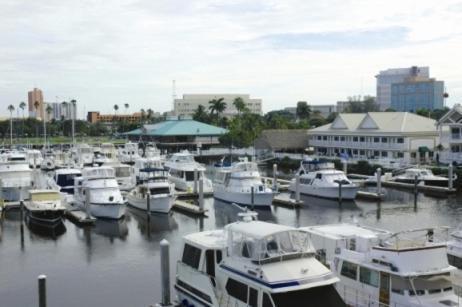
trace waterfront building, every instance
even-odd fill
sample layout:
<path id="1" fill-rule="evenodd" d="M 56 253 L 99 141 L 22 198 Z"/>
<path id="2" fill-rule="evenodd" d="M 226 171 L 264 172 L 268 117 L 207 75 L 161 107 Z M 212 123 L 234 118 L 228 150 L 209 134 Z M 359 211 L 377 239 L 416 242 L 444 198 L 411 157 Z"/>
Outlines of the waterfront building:
<path id="1" fill-rule="evenodd" d="M 438 145 L 438 158 L 439 162 L 444 163 L 453 163 L 462 164 L 462 106 L 459 104 L 457 104 L 438 121 L 438 129 L 440 137 L 440 142 Z"/>
<path id="2" fill-rule="evenodd" d="M 91 123 L 95 123 L 100 122 L 107 124 L 111 124 L 116 121 L 122 121 L 132 123 L 137 123 L 141 122 L 142 118 L 142 113 L 140 112 L 136 112 L 132 114 L 100 114 L 100 112 L 95 111 L 91 111 L 87 113 L 87 121 Z"/>
<path id="3" fill-rule="evenodd" d="M 444 106 L 444 82 L 428 78 L 410 77 L 402 82 L 391 84 L 391 108 L 396 111 L 415 112 L 420 109 L 432 110 L 437 109 L 442 109 Z"/>
<path id="4" fill-rule="evenodd" d="M 380 110 L 384 111 L 391 106 L 391 90 L 392 84 L 404 82 L 405 79 L 412 76 L 416 76 L 424 78 L 429 78 L 429 67 L 423 67 L 413 66 L 409 68 L 396 68 L 384 70 L 379 72 L 379 74 L 375 76 L 377 80 L 376 91 L 377 89 L 377 103 L 379 104 Z"/>
<path id="5" fill-rule="evenodd" d="M 50 113 L 49 117 L 47 113 L 47 121 L 49 121 L 53 119 L 56 120 L 62 120 L 60 119 L 68 120 L 72 119 L 72 115 L 71 110 L 72 106 L 70 103 L 66 104 L 64 104 L 60 102 L 46 102 L 44 103 L 45 113 L 48 106 L 51 106 L 52 110 L 51 115 Z"/>
<path id="6" fill-rule="evenodd" d="M 43 93 L 40 89 L 36 88 L 34 88 L 34 89 L 28 92 L 28 105 L 29 117 L 35 118 L 40 120 L 45 117 L 44 116 L 44 109 L 45 111 Z M 35 102 L 38 102 L 38 105 L 36 109 Z"/>
<path id="7" fill-rule="evenodd" d="M 177 152 L 184 149 L 195 150 L 198 148 L 206 149 L 210 148 L 210 146 L 219 144 L 219 137 L 228 132 L 228 130 L 218 127 L 193 120 L 189 118 L 171 116 L 165 121 L 154 124 L 144 125 L 140 128 L 131 131 L 124 134 L 131 140 L 136 141 L 144 140 L 145 141 L 155 142 L 157 147 L 161 149 L 166 149 L 172 152 Z"/>
<path id="8" fill-rule="evenodd" d="M 367 113 L 343 113 L 338 115 L 332 123 L 308 131 L 309 139 L 309 145 L 313 147 L 316 154 L 320 156 L 332 157 L 347 156 L 351 159 L 358 160 L 391 160 L 401 163 L 416 163 L 429 160 L 433 157 L 433 152 L 439 141 L 439 137 L 435 120 L 406 112 L 371 112 Z"/>
<path id="9" fill-rule="evenodd" d="M 207 111 L 209 107 L 209 101 L 217 99 L 223 98 L 226 104 L 226 108 L 222 115 L 226 117 L 231 117 L 236 116 L 238 112 L 233 103 L 236 98 L 240 97 L 244 102 L 247 108 L 252 113 L 258 114 L 262 115 L 262 100 L 260 99 L 250 98 L 250 95 L 246 94 L 184 94 L 182 98 L 174 99 L 174 108 L 173 113 L 177 116 L 192 116 L 200 105 L 204 106 Z"/>

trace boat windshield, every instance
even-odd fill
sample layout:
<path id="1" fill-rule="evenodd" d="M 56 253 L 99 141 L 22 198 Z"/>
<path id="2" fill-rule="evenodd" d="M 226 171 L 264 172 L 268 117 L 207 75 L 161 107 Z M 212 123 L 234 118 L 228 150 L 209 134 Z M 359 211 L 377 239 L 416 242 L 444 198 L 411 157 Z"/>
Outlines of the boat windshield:
<path id="1" fill-rule="evenodd" d="M 258 170 L 258 168 L 256 164 L 255 163 L 247 162 L 245 163 L 240 163 L 236 164 L 234 169 L 237 171 L 250 171 L 257 172 Z"/>
<path id="2" fill-rule="evenodd" d="M 115 177 L 115 174 L 114 169 L 110 168 L 93 168 L 91 169 L 84 169 L 83 171 L 83 175 L 84 177 L 103 178 L 110 178 Z"/>
<path id="3" fill-rule="evenodd" d="M 285 260 L 301 254 L 310 253 L 313 251 L 308 233 L 297 230 L 290 230 L 275 233 L 261 238 L 257 238 L 238 232 L 232 232 L 231 235 L 232 253 L 237 256 L 251 259 L 253 261 L 260 262 L 272 262 L 272 260 Z"/>
<path id="4" fill-rule="evenodd" d="M 444 273 L 442 274 L 420 276 L 412 277 L 412 278 L 393 275 L 391 279 L 392 285 L 392 292 L 403 294 L 407 294 L 411 296 L 419 295 L 418 296 L 431 294 L 440 293 L 452 290 L 452 283 L 450 277 L 450 273 Z"/>
<path id="5" fill-rule="evenodd" d="M 191 163 L 195 162 L 192 155 L 178 155 L 174 157 L 174 161 L 176 162 L 183 163 Z"/>
<path id="6" fill-rule="evenodd" d="M 326 181 L 331 182 L 341 181 L 344 180 L 348 181 L 348 180 L 344 174 L 340 173 L 335 173 L 331 174 L 323 174 L 323 178 L 324 177 Z"/>
<path id="7" fill-rule="evenodd" d="M 60 200 L 60 194 L 56 192 L 44 192 L 42 193 L 31 193 L 30 198 L 31 196 L 31 201 L 55 201 Z"/>
<path id="8" fill-rule="evenodd" d="M 312 288 L 292 291 L 281 293 L 275 293 L 271 294 L 272 301 L 274 302 L 274 306 L 269 300 L 268 294 L 265 293 L 263 296 L 263 306 L 285 307 L 286 306 L 301 306 L 307 304 L 309 301 L 309 306 L 318 307 L 330 307 L 345 306 L 345 304 L 332 284 L 326 286 L 316 287 Z"/>
<path id="9" fill-rule="evenodd" d="M 150 188 L 150 194 L 153 195 L 164 194 L 168 194 L 170 193 L 170 189 L 167 185 L 167 187 L 160 187 Z"/>

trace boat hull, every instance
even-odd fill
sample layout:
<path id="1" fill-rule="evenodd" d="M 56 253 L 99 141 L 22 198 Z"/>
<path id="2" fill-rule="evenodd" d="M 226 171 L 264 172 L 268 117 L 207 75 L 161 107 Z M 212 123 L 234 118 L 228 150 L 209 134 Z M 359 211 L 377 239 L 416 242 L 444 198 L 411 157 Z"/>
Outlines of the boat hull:
<path id="1" fill-rule="evenodd" d="M 91 203 L 90 206 L 90 214 L 95 217 L 97 218 L 114 219 L 118 219 L 122 218 L 125 214 L 125 204 L 109 204 Z"/>
<path id="2" fill-rule="evenodd" d="M 185 191 L 193 191 L 194 189 L 194 182 L 186 181 L 183 179 L 178 178 L 173 176 L 169 176 L 169 181 L 175 184 L 175 188 L 178 190 Z M 211 185 L 209 180 L 207 184 L 204 180 L 203 191 L 205 193 L 212 193 L 213 191 L 212 185 Z M 199 181 L 197 184 L 197 189 L 199 185 Z"/>
<path id="3" fill-rule="evenodd" d="M 29 186 L 25 186 L 20 188 L 18 187 L 1 187 L 0 192 L 0 198 L 4 200 L 5 201 L 17 201 L 29 199 L 29 190 L 33 187 Z"/>
<path id="4" fill-rule="evenodd" d="M 168 196 L 154 197 L 150 197 L 150 212 L 157 213 L 162 213 L 166 214 L 169 213 L 174 203 L 174 197 L 167 195 Z M 134 196 L 130 194 L 126 195 L 128 205 L 141 210 L 147 211 L 147 203 L 146 199 L 142 199 Z"/>
<path id="5" fill-rule="evenodd" d="M 272 203 L 273 193 L 264 192 L 263 194 L 258 192 L 254 193 L 253 202 L 252 201 L 252 193 L 241 193 L 228 191 L 215 187 L 215 190 L 213 194 L 214 198 L 230 203 L 235 203 L 241 205 L 247 206 L 264 207 L 270 207 Z"/>
<path id="6" fill-rule="evenodd" d="M 300 185 L 300 193 L 306 195 L 330 199 L 339 199 L 339 187 L 326 187 L 318 186 L 304 185 Z M 356 196 L 359 189 L 357 186 L 342 186 L 342 200 L 355 200 Z M 291 183 L 289 190 L 295 193 L 295 184 Z"/>
<path id="7" fill-rule="evenodd" d="M 37 223 L 44 224 L 53 225 L 57 224 L 62 223 L 63 213 L 64 215 L 64 210 L 27 210 L 27 214 L 30 219 Z"/>

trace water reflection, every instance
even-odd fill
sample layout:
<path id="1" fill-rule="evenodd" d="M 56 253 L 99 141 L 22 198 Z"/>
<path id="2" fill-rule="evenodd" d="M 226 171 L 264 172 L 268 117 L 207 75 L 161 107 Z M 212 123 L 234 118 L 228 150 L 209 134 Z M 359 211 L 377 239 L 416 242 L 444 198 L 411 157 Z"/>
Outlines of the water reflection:
<path id="1" fill-rule="evenodd" d="M 122 240 L 125 240 L 128 234 L 128 229 L 126 217 L 117 220 L 97 219 L 94 226 L 94 233 L 107 237 L 112 240 L 115 238 L 118 238 Z"/>
<path id="2" fill-rule="evenodd" d="M 26 216 L 25 220 L 27 227 L 29 230 L 32 238 L 34 237 L 33 235 L 43 238 L 51 239 L 55 240 L 66 232 L 66 228 L 63 222 L 55 224 L 46 224 L 38 222 Z"/>
<path id="3" fill-rule="evenodd" d="M 226 225 L 230 223 L 235 222 L 238 218 L 238 213 L 243 212 L 245 208 L 225 202 L 220 201 L 215 199 L 214 204 L 215 222 L 216 228 L 222 228 Z M 258 213 L 258 219 L 263 221 L 278 222 L 270 207 L 269 209 L 255 209 L 254 211 Z"/>
<path id="4" fill-rule="evenodd" d="M 143 236 L 149 240 L 151 240 L 151 234 L 157 234 L 161 232 L 170 231 L 177 229 L 178 225 L 174 217 L 174 213 L 166 214 L 152 214 L 148 215 L 145 211 L 130 207 L 126 210 L 134 219 L 137 223 L 137 227 L 140 232 Z"/>

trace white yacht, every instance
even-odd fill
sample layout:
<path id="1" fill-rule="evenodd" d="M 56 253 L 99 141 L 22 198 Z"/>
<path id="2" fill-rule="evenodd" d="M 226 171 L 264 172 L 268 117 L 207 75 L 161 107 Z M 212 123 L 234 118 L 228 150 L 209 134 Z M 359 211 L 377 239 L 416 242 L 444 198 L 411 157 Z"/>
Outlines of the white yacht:
<path id="1" fill-rule="evenodd" d="M 113 163 L 118 162 L 117 155 L 117 151 L 115 147 L 112 143 L 102 143 L 101 145 L 96 152 L 94 152 L 93 164 L 101 165 L 105 163 Z"/>
<path id="2" fill-rule="evenodd" d="M 121 163 L 133 164 L 134 163 L 136 159 L 140 158 L 138 144 L 136 143 L 129 142 L 125 144 L 124 145 L 124 146 L 118 148 L 118 158 Z"/>
<path id="3" fill-rule="evenodd" d="M 109 163 L 104 163 L 103 166 L 107 166 L 112 167 L 115 171 L 115 176 L 118 184 L 121 191 L 129 191 L 133 189 L 136 185 L 136 178 L 135 174 L 134 169 L 131 165 L 124 164 L 119 162 L 107 162 Z"/>
<path id="4" fill-rule="evenodd" d="M 143 182 L 149 179 L 150 173 L 144 170 L 149 169 L 157 169 L 164 168 L 161 161 L 159 157 L 151 157 L 149 158 L 138 158 L 135 162 L 133 166 L 136 179 L 136 182 L 139 183 Z"/>
<path id="5" fill-rule="evenodd" d="M 371 228 L 350 224 L 336 224 L 300 228 L 308 233 L 317 251 L 317 257 L 326 262 L 341 280 L 336 287 L 338 292 L 349 306 L 407 306 L 411 307 L 424 306 L 459 306 L 458 299 L 454 292 L 450 277 L 455 268 L 449 265 L 446 253 L 446 244 L 433 242 L 433 229 L 410 230 L 398 233 L 392 233 L 385 230 Z"/>
<path id="6" fill-rule="evenodd" d="M 74 162 L 78 165 L 87 166 L 91 166 L 93 162 L 93 149 L 87 144 L 78 144 L 73 148 L 72 149 L 71 156 Z"/>
<path id="7" fill-rule="evenodd" d="M 29 200 L 24 202 L 24 206 L 27 212 L 28 218 L 36 222 L 44 224 L 49 224 L 54 225 L 62 222 L 62 220 L 65 208 L 63 198 L 58 190 L 29 190 L 30 195 Z"/>
<path id="8" fill-rule="evenodd" d="M 213 184 L 213 192 L 214 198 L 227 202 L 234 203 L 242 205 L 260 207 L 268 207 L 272 205 L 273 194 L 272 190 L 264 185 L 256 163 L 244 160 L 236 163 L 229 167 L 224 166 L 220 167 L 216 167 L 216 172 Z"/>
<path id="9" fill-rule="evenodd" d="M 24 153 L 16 152 L 10 152 L 5 154 L 5 155 L 0 163 L 0 199 L 7 201 L 18 201 L 28 199 L 29 195 L 29 191 L 34 185 L 34 180 L 33 171 L 30 169 L 29 164 Z"/>
<path id="10" fill-rule="evenodd" d="M 143 210 L 148 210 L 147 203 L 148 191 L 149 193 L 149 208 L 150 212 L 163 213 L 169 213 L 174 203 L 176 196 L 175 197 L 174 185 L 168 181 L 168 171 L 163 168 L 145 168 L 140 170 L 140 173 L 145 173 L 144 178 L 144 182 L 139 185 L 129 193 L 126 196 L 128 204 L 136 208 Z"/>
<path id="11" fill-rule="evenodd" d="M 174 183 L 176 189 L 184 191 L 193 191 L 194 187 L 194 173 L 196 169 L 198 173 L 198 179 L 203 179 L 203 193 L 213 193 L 212 181 L 205 176 L 205 172 L 206 170 L 204 166 L 195 161 L 193 155 L 186 150 L 181 152 L 173 154 L 165 163 L 165 167 L 167 167 L 170 173 L 169 177 L 170 181 Z"/>
<path id="12" fill-rule="evenodd" d="M 103 167 L 91 167 L 82 169 L 82 177 L 75 177 L 74 203 L 82 209 L 86 211 L 87 205 L 91 215 L 98 218 L 119 219 L 125 214 L 125 202 L 122 196 L 115 175 L 114 168 L 102 166 Z M 90 193 L 87 197 L 86 193 Z"/>
<path id="13" fill-rule="evenodd" d="M 40 164 L 40 168 L 45 171 L 51 171 L 55 169 L 56 168 L 55 161 L 55 157 L 54 153 L 50 150 L 46 151 L 45 150 L 44 156 Z"/>
<path id="14" fill-rule="evenodd" d="M 59 169 L 54 172 L 54 174 L 53 178 L 57 188 L 59 188 L 61 192 L 69 195 L 73 195 L 74 193 L 74 189 L 75 179 L 76 177 L 80 177 L 82 176 L 82 172 L 78 169 L 72 168 L 62 168 L 64 169 Z"/>
<path id="15" fill-rule="evenodd" d="M 313 248 L 307 234 L 291 227 L 253 220 L 247 213 L 243 220 L 226 226 L 223 230 L 207 231 L 185 235 L 181 259 L 177 264 L 175 288 L 182 306 L 228 306 L 243 307 L 247 306 L 264 307 L 314 306 L 322 307 L 346 306 L 333 286 L 338 280 L 332 272 L 315 259 Z"/>
<path id="16" fill-rule="evenodd" d="M 146 158 L 157 158 L 162 159 L 160 150 L 156 147 L 154 143 L 147 143 L 145 146 L 144 150 L 140 149 L 140 155 Z"/>
<path id="17" fill-rule="evenodd" d="M 392 180 L 396 182 L 409 183 L 414 184 L 416 176 L 418 183 L 422 183 L 426 185 L 435 186 L 441 186 L 448 187 L 448 177 L 437 176 L 433 174 L 431 170 L 424 168 L 408 168 L 394 174 Z M 454 180 L 458 177 L 454 176 Z"/>
<path id="18" fill-rule="evenodd" d="M 348 179 L 343 171 L 336 170 L 333 163 L 317 160 L 310 161 L 302 160 L 298 173 L 300 176 L 300 181 L 299 190 L 301 194 L 332 199 L 339 199 L 339 184 L 342 183 L 341 194 L 343 200 L 352 200 L 356 198 L 359 187 Z M 296 189 L 296 181 L 294 178 L 290 183 L 289 190 L 295 193 Z"/>
<path id="19" fill-rule="evenodd" d="M 457 268 L 458 270 L 454 272 L 453 277 L 453 283 L 455 287 L 456 292 L 460 295 L 462 294 L 462 230 L 459 229 L 451 234 L 451 239 L 447 243 L 447 251 L 449 264 Z"/>
<path id="20" fill-rule="evenodd" d="M 33 149 L 28 149 L 27 151 L 26 149 L 26 154 L 29 165 L 32 168 L 39 168 L 43 160 L 42 154 L 39 150 Z"/>

